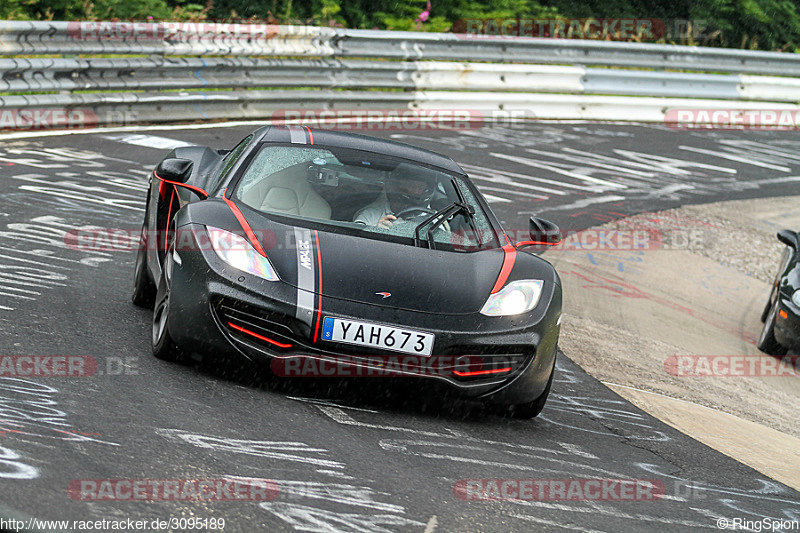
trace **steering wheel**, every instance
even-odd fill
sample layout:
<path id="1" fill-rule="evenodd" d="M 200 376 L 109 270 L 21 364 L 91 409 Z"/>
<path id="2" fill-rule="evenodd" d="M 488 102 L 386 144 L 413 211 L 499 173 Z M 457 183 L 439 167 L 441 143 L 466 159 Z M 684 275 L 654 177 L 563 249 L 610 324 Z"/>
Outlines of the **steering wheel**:
<path id="1" fill-rule="evenodd" d="M 419 217 L 421 215 L 426 215 L 430 216 L 436 213 L 436 211 L 429 208 L 421 207 L 411 207 L 402 210 L 394 215 L 399 219 L 411 219 Z M 417 213 L 416 215 L 409 217 L 407 215 L 413 213 Z"/>

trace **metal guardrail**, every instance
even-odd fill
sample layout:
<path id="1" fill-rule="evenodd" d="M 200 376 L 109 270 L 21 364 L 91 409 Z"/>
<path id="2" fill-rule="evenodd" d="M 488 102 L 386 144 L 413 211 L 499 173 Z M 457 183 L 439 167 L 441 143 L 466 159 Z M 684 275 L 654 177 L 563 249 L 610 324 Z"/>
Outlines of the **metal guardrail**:
<path id="1" fill-rule="evenodd" d="M 414 60 L 477 61 L 549 64 L 571 64 L 616 67 L 686 70 L 713 72 L 763 74 L 782 76 L 800 76 L 800 54 L 671 45 L 587 40 L 489 36 L 360 30 L 338 30 L 333 45 L 338 56 Z"/>
<path id="2" fill-rule="evenodd" d="M 334 52 L 330 45 L 334 30 L 314 27 L 263 25 L 248 25 L 156 23 L 35 22 L 19 21 L 2 21 L 0 25 L 0 56 L 25 55 L 120 55 L 231 56 L 309 56 L 332 57 Z"/>
<path id="3" fill-rule="evenodd" d="M 155 57 L 149 58 L 29 59 L 0 59 L 0 70 L 3 74 L 0 84 L 0 91 L 113 91 L 196 89 L 259 87 L 398 88 L 414 89 L 411 79 L 412 66 L 381 62 L 352 62 L 332 60 L 293 60 L 235 57 L 231 58 L 217 57 L 212 58 Z"/>
<path id="4" fill-rule="evenodd" d="M 717 75 L 590 68 L 565 66 L 437 62 L 401 62 L 322 59 L 312 60 L 274 59 L 234 57 L 193 58 L 180 57 L 154 57 L 150 58 L 103 58 L 69 59 L 58 58 L 0 59 L 0 92 L 88 91 L 149 91 L 263 87 L 285 88 L 306 87 L 349 89 L 373 88 L 407 90 L 489 90 L 494 91 L 732 99 L 790 102 L 800 101 L 800 79 L 737 75 Z"/>
<path id="5" fill-rule="evenodd" d="M 31 22 L 0 22 L 0 93 L 0 128 L 36 127 L 34 113 L 79 110 L 98 124 L 138 121 L 147 122 L 269 117 L 284 109 L 450 109 L 459 108 L 485 114 L 513 110 L 520 116 L 536 118 L 663 121 L 670 108 L 796 109 L 800 91 L 800 67 L 800 55 L 795 54 L 617 42 L 522 38 L 491 38 L 466 35 L 371 31 L 289 26 L 158 23 Z M 691 69 L 699 72 L 675 72 L 666 69 Z"/>

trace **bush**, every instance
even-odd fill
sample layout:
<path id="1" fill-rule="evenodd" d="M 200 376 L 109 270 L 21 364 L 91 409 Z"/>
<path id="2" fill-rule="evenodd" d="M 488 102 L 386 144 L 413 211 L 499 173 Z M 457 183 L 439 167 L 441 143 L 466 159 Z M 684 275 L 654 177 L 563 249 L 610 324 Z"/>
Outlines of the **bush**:
<path id="1" fill-rule="evenodd" d="M 791 0 L 672 0 L 668 1 L 636 0 L 432 0 L 428 19 L 424 22 L 417 19 L 426 7 L 426 0 L 206 0 L 204 5 L 194 3 L 190 0 L 1 0 L 0 13 L 5 19 L 80 20 L 120 19 L 125 20 L 198 20 L 241 21 L 252 20 L 286 23 L 399 30 L 442 31 L 463 27 L 462 19 L 501 18 L 587 18 L 656 18 L 668 21 L 676 19 L 705 21 L 710 25 L 699 44 L 757 49 L 794 51 L 800 42 L 800 16 L 796 3 Z"/>

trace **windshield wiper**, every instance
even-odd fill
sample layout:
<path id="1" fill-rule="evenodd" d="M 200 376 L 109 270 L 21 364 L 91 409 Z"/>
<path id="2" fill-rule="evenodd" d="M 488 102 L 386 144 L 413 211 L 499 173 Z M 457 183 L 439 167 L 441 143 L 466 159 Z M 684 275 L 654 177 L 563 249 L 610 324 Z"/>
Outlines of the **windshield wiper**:
<path id="1" fill-rule="evenodd" d="M 427 232 L 428 248 L 435 249 L 433 236 L 433 232 L 450 217 L 460 212 L 465 214 L 480 244 L 480 241 L 474 221 L 475 210 L 473 206 L 468 204 L 458 184 L 457 180 L 454 177 L 451 181 L 458 197 L 458 201 L 456 201 L 428 217 L 415 227 L 414 236 L 414 240 L 415 246 L 421 247 L 422 241 L 420 237 L 420 232 L 423 227 L 435 220 Z"/>

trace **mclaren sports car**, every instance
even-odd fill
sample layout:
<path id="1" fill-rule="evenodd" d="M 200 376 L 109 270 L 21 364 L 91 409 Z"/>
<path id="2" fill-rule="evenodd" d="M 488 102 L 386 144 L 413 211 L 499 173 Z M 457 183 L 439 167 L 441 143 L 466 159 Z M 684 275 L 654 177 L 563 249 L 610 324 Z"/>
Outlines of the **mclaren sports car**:
<path id="1" fill-rule="evenodd" d="M 450 158 L 413 146 L 357 134 L 295 126 L 266 126 L 253 132 L 229 151 L 190 146 L 173 149 L 152 171 L 134 277 L 133 303 L 153 308 L 152 349 L 155 356 L 169 361 L 196 354 L 225 361 L 239 357 L 266 366 L 279 376 L 388 377 L 418 378 L 420 388 L 434 380 L 455 391 L 494 404 L 515 417 L 530 418 L 542 411 L 553 380 L 561 317 L 562 288 L 556 269 L 534 252 L 561 239 L 557 226 L 533 216 L 525 242 L 513 242 L 467 174 Z"/>

